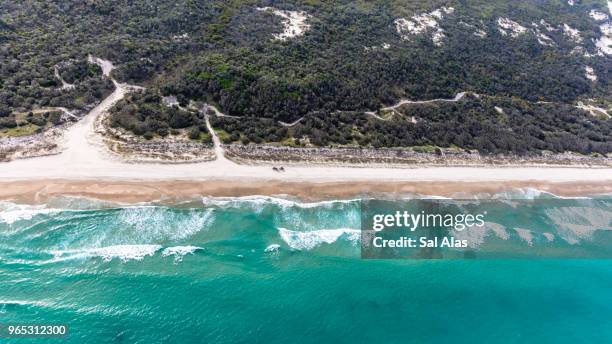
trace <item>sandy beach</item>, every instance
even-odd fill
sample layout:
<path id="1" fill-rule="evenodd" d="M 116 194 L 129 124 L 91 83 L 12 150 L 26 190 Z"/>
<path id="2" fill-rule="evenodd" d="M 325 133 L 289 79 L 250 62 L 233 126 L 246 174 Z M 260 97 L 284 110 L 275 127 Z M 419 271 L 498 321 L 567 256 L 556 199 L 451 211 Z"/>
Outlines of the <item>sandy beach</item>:
<path id="1" fill-rule="evenodd" d="M 342 199 L 389 194 L 400 197 L 414 194 L 462 198 L 480 194 L 491 195 L 514 189 L 523 189 L 526 198 L 532 189 L 551 193 L 559 196 L 570 197 L 585 195 L 608 194 L 612 193 L 612 182 L 560 182 L 556 183 L 531 181 L 486 182 L 456 182 L 440 181 L 436 182 L 384 181 L 340 182 L 290 182 L 282 181 L 213 179 L 211 180 L 175 181 L 148 181 L 76 180 L 45 180 L 0 182 L 0 200 L 8 200 L 26 203 L 43 203 L 51 198 L 63 196 L 81 197 L 121 203 L 153 202 L 174 203 L 204 196 L 221 197 L 235 197 L 259 195 L 268 196 L 288 196 L 310 201 L 333 199 Z"/>
<path id="2" fill-rule="evenodd" d="M 291 195 L 306 199 L 341 198 L 380 193 L 414 193 L 445 196 L 461 193 L 498 192 L 514 188 L 533 188 L 564 196 L 612 193 L 612 168 L 548 167 L 411 167 L 401 168 L 384 167 L 299 166 L 285 166 L 285 172 L 273 171 L 273 165 L 248 165 L 238 164 L 224 157 L 218 138 L 214 137 L 216 161 L 185 164 L 151 163 L 126 163 L 107 153 L 93 130 L 93 117 L 99 115 L 111 102 L 105 102 L 95 109 L 89 117 L 73 126 L 67 136 L 69 140 L 63 152 L 57 155 L 18 160 L 0 164 L 0 199 L 9 199 L 30 202 L 42 202 L 50 197 L 64 195 L 80 196 L 122 202 L 172 201 L 197 196 Z"/>

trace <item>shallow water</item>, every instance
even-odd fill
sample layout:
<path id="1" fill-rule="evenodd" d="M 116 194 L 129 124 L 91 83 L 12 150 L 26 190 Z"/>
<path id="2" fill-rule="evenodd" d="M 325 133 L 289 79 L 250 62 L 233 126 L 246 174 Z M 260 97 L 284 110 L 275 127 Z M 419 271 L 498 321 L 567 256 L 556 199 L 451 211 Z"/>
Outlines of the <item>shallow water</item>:
<path id="1" fill-rule="evenodd" d="M 56 199 L 38 207 L 0 202 L 0 323 L 54 323 L 70 325 L 70 337 L 46 342 L 97 343 L 213 342 L 218 343 L 253 342 L 342 342 L 349 343 L 382 342 L 400 343 L 485 342 L 525 343 L 608 342 L 612 339 L 612 324 L 606 315 L 612 314 L 612 261 L 587 259 L 453 260 L 364 260 L 360 258 L 360 200 L 345 200 L 305 203 L 285 198 L 251 197 L 243 198 L 206 198 L 171 207 L 156 205 L 119 206 L 78 199 Z M 492 218 L 505 228 L 506 237 L 494 231 L 486 232 L 484 241 L 528 248 L 528 243 L 509 225 L 508 218 Z M 522 190 L 497 197 L 556 198 L 533 190 Z M 599 220 L 610 230 L 610 209 L 598 210 Z M 566 239 L 576 238 L 563 231 L 554 232 L 556 239 L 572 246 Z M 587 244 L 595 238 L 581 236 L 579 242 Z"/>

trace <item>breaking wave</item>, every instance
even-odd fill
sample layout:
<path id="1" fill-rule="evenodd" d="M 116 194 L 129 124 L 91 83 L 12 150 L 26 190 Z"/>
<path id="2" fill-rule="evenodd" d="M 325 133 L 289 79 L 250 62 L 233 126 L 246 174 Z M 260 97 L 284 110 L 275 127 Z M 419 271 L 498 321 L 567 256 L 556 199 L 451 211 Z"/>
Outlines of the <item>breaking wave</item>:
<path id="1" fill-rule="evenodd" d="M 212 206 L 224 208 L 229 207 L 241 207 L 249 204 L 253 208 L 258 208 L 267 205 L 275 205 L 282 208 L 289 208 L 294 207 L 306 209 L 322 207 L 324 208 L 328 208 L 340 205 L 350 204 L 359 202 L 362 199 L 331 200 L 312 202 L 303 202 L 296 200 L 292 200 L 288 198 L 275 197 L 271 196 L 264 196 L 254 195 L 256 196 L 232 197 L 203 197 L 202 202 L 204 206 Z"/>
<path id="2" fill-rule="evenodd" d="M 311 250 L 323 244 L 330 244 L 334 243 L 342 237 L 356 245 L 360 242 L 360 230 L 356 229 L 343 228 L 337 229 L 326 229 L 310 231 L 293 231 L 283 228 L 279 228 L 278 231 L 280 236 L 283 240 L 291 249 L 298 250 Z"/>
<path id="3" fill-rule="evenodd" d="M 107 262 L 116 259 L 126 262 L 132 260 L 140 261 L 149 256 L 152 256 L 163 247 L 159 245 L 117 245 L 105 247 L 84 249 L 66 250 L 55 250 L 48 252 L 55 257 L 51 262 L 55 262 L 74 259 L 95 258 L 100 258 Z"/>
<path id="4" fill-rule="evenodd" d="M 602 230 L 612 230 L 612 211 L 608 209 L 603 209 L 575 206 L 577 207 L 570 207 L 547 209 L 545 212 L 549 219 L 553 222 L 557 232 L 561 238 L 570 244 L 577 244 L 584 240 L 591 240 L 595 231 Z"/>
<path id="5" fill-rule="evenodd" d="M 47 208 L 47 205 L 32 205 L 18 204 L 10 202 L 0 201 L 0 223 L 4 223 L 10 225 L 22 220 L 30 220 L 38 215 L 46 215 L 58 213 L 62 211 L 61 209 Z"/>
<path id="6" fill-rule="evenodd" d="M 52 250 L 48 252 L 54 256 L 50 263 L 76 259 L 101 258 L 104 262 L 108 262 L 118 258 L 121 262 L 136 261 L 140 261 L 147 257 L 150 257 L 161 251 L 161 257 L 174 257 L 176 261 L 181 261 L 184 256 L 192 254 L 204 248 L 196 246 L 173 246 L 164 248 L 160 245 L 150 244 L 145 244 L 141 245 L 118 245 L 96 248 L 92 248 L 68 250 Z"/>
<path id="7" fill-rule="evenodd" d="M 175 247 L 171 247 L 165 248 L 162 252 L 162 256 L 165 257 L 173 256 L 175 257 L 175 261 L 181 261 L 184 256 L 192 254 L 194 254 L 196 251 L 204 249 L 202 247 L 194 246 L 173 246 Z"/>
<path id="8" fill-rule="evenodd" d="M 142 260 L 158 253 L 160 257 L 173 257 L 177 262 L 201 249 L 209 241 L 221 246 L 237 238 L 248 238 L 248 245 L 262 238 L 265 245 L 254 247 L 261 252 L 277 252 L 282 247 L 306 251 L 341 241 L 358 246 L 360 239 L 361 199 L 331 200 L 316 202 L 308 202 L 269 196 L 249 196 L 245 197 L 205 197 L 197 200 L 197 206 L 191 204 L 173 207 L 150 204 L 120 206 L 75 198 L 65 198 L 43 205 L 27 205 L 0 201 L 0 252 L 6 261 L 18 262 L 33 258 L 39 262 L 52 256 L 54 262 L 81 258 L 98 257 L 105 261 L 117 260 L 122 261 Z M 491 194 L 474 195 L 468 202 L 492 199 L 493 203 L 481 202 L 493 214 L 484 228 L 457 233 L 456 238 L 468 240 L 472 247 L 478 247 L 492 240 L 521 239 L 525 243 L 535 246 L 566 243 L 575 244 L 592 239 L 596 230 L 610 230 L 612 214 L 608 205 L 598 206 L 596 197 L 590 201 L 585 197 L 562 197 L 532 187 Z M 554 202 L 517 210 L 526 214 L 528 210 L 539 225 L 529 228 L 529 222 L 516 223 L 505 216 L 503 207 L 498 207 L 498 203 L 506 203 L 514 207 L 522 207 L 521 199 L 567 199 L 577 199 L 568 206 L 559 206 Z M 388 199 L 442 199 L 443 197 L 427 195 L 406 194 Z M 38 248 L 30 251 L 22 249 L 30 246 Z"/>
<path id="9" fill-rule="evenodd" d="M 264 252 L 269 253 L 274 252 L 278 252 L 280 249 L 280 245 L 278 244 L 270 244 L 264 251 Z"/>

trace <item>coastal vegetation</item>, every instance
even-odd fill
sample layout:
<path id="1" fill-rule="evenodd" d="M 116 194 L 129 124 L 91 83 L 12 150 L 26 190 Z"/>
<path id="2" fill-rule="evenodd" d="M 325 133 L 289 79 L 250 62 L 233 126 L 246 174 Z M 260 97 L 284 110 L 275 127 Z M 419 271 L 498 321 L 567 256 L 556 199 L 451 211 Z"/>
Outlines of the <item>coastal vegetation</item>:
<path id="1" fill-rule="evenodd" d="M 469 96 L 457 102 L 440 102 L 425 104 L 407 104 L 384 120 L 356 112 L 311 113 L 298 123 L 290 127 L 283 126 L 269 119 L 218 118 L 212 124 L 230 134 L 225 138 L 224 143 L 249 142 L 288 142 L 296 146 L 320 146 L 353 147 L 358 146 L 379 148 L 436 146 L 445 148 L 458 147 L 491 154 L 504 153 L 524 154 L 545 151 L 558 152 L 572 151 L 584 154 L 598 153 L 604 155 L 612 151 L 612 123 L 606 119 L 597 119 L 570 105 L 558 103 L 540 104 L 509 98 L 497 98 Z"/>
<path id="2" fill-rule="evenodd" d="M 157 136 L 162 138 L 172 135 L 177 135 L 182 132 L 186 134 L 191 140 L 198 140 L 208 143 L 212 143 L 211 138 L 206 127 L 204 113 L 196 110 L 183 108 L 179 105 L 174 105 L 168 104 L 160 105 L 163 101 L 159 94 L 149 91 L 134 94 L 127 99 L 119 101 L 111 110 L 110 125 L 114 128 L 123 128 L 137 135 L 149 139 Z"/>
<path id="3" fill-rule="evenodd" d="M 605 115 L 597 116 L 575 106 L 580 100 L 593 99 L 605 109 L 611 106 L 604 101 L 612 98 L 612 57 L 596 44 L 603 34 L 602 23 L 588 15 L 593 10 L 608 13 L 605 1 L 585 0 L 571 6 L 564 0 L 485 1 L 441 0 L 427 2 L 410 0 L 351 1 L 181 0 L 88 1 L 28 0 L 4 4 L 0 22 L 0 129 L 30 125 L 18 116 L 45 106 L 84 110 L 112 91 L 112 84 L 86 57 L 91 54 L 113 61 L 117 67 L 112 74 L 118 81 L 146 86 L 147 92 L 132 94 L 112 108 L 110 124 L 144 138 L 165 137 L 180 132 L 195 140 L 208 140 L 203 112 L 188 105 L 209 103 L 228 116 L 208 116 L 225 144 L 271 144 L 302 147 L 456 147 L 488 154 L 531 154 L 546 151 L 604 155 L 612 152 L 611 120 Z M 405 104 L 393 111 L 380 110 L 403 99 L 419 100 L 452 99 L 459 91 L 471 94 L 460 101 Z M 307 24 L 296 32 L 290 20 L 277 13 L 303 16 Z M 168 105 L 163 98 L 174 97 L 179 104 Z"/>

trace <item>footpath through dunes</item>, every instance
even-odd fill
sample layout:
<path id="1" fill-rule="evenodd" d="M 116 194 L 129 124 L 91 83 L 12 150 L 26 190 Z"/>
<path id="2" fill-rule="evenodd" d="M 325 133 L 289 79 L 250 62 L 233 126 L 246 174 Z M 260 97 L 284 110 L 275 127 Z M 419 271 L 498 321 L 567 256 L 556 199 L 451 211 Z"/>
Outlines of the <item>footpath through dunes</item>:
<path id="1" fill-rule="evenodd" d="M 94 124 L 97 118 L 103 113 L 108 110 L 116 103 L 123 98 L 132 86 L 119 83 L 111 77 L 111 72 L 116 67 L 109 61 L 94 57 L 90 55 L 88 59 L 90 63 L 94 63 L 102 67 L 103 75 L 111 79 L 116 89 L 106 98 L 79 121 L 67 129 L 64 135 L 63 142 L 61 142 L 62 150 L 61 154 L 47 157 L 45 163 L 48 166 L 60 165 L 68 168 L 76 163 L 83 164 L 89 164 L 96 163 L 103 159 L 104 152 L 101 137 L 94 132 Z"/>
<path id="2" fill-rule="evenodd" d="M 428 104 L 440 102 L 457 102 L 464 98 L 468 92 L 458 92 L 453 99 L 445 99 L 441 98 L 428 100 L 418 100 L 400 99 L 396 104 L 386 107 L 380 108 L 377 112 L 371 111 L 367 111 L 363 113 L 370 116 L 378 120 L 385 121 L 389 119 L 382 117 L 376 113 L 381 113 L 391 111 L 399 115 L 403 115 L 397 110 L 401 107 L 408 104 Z M 411 122 L 416 124 L 416 119 L 413 117 L 411 117 Z M 477 97 L 481 96 L 475 93 L 474 93 L 470 93 Z"/>
<path id="3" fill-rule="evenodd" d="M 380 111 L 394 111 L 400 107 L 407 104 L 424 104 L 440 102 L 456 102 L 462 99 L 468 92 L 461 92 L 456 94 L 454 98 L 450 99 L 445 99 L 439 98 L 441 99 L 421 100 L 413 100 L 403 99 L 391 106 L 380 109 Z M 476 96 L 480 96 L 477 94 L 472 92 Z"/>
<path id="4" fill-rule="evenodd" d="M 101 136 L 96 133 L 94 126 L 98 117 L 123 98 L 130 90 L 141 89 L 140 87 L 119 83 L 111 77 L 111 73 L 115 67 L 112 62 L 89 55 L 88 61 L 102 67 L 103 75 L 113 82 L 115 89 L 108 97 L 104 99 L 94 108 L 73 125 L 67 128 L 62 134 L 57 143 L 60 147 L 59 154 L 13 161 L 3 164 L 2 171 L 9 171 L 13 170 L 16 175 L 22 174 L 27 171 L 39 171 L 35 174 L 45 174 L 46 170 L 52 177 L 54 172 L 64 174 L 78 173 L 88 168 L 112 169 L 117 167 L 105 147 Z M 65 113 L 74 117 L 67 109 L 57 108 Z"/>
<path id="5" fill-rule="evenodd" d="M 206 110 L 208 109 L 204 109 L 206 126 L 208 130 L 211 135 L 214 146 L 214 147 L 216 158 L 217 163 L 222 163 L 226 164 L 230 161 L 225 158 L 222 147 L 221 142 L 218 136 L 212 127 L 210 123 L 209 116 Z M 216 109 L 212 111 L 217 111 Z"/>

